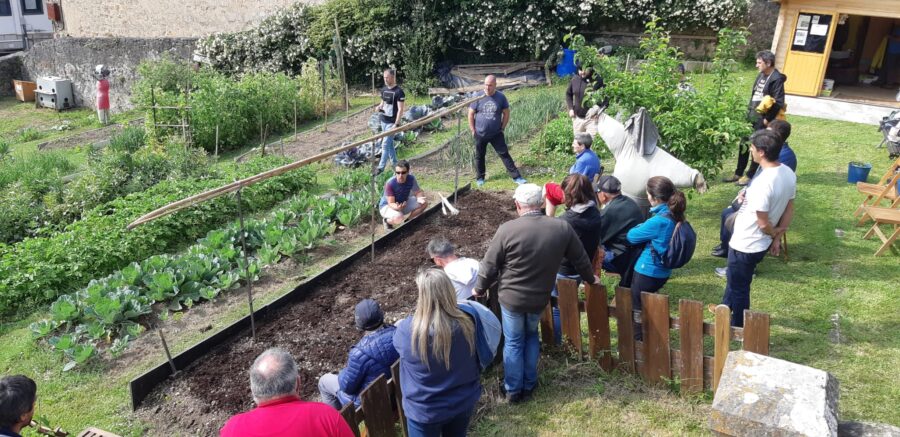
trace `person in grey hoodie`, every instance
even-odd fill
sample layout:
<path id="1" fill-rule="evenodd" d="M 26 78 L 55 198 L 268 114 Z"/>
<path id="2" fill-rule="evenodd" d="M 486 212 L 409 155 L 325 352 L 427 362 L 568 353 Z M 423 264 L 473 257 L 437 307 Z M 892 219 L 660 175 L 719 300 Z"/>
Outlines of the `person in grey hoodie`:
<path id="1" fill-rule="evenodd" d="M 457 256 L 455 246 L 443 237 L 438 237 L 429 241 L 426 249 L 429 256 L 436 266 L 441 267 L 450 279 L 454 287 L 459 302 L 468 300 L 472 297 L 479 270 L 479 261 L 470 258 Z"/>

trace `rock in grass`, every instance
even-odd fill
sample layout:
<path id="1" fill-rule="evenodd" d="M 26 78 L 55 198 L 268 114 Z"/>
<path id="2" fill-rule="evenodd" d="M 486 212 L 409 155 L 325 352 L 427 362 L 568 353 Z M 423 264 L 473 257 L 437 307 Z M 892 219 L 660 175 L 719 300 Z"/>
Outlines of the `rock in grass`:
<path id="1" fill-rule="evenodd" d="M 839 389 L 837 379 L 825 371 L 746 351 L 735 351 L 728 354 L 720 382 L 714 398 L 710 420 L 710 429 L 719 435 L 736 436 L 754 436 L 761 435 L 784 436 L 838 436 L 838 409 Z"/>

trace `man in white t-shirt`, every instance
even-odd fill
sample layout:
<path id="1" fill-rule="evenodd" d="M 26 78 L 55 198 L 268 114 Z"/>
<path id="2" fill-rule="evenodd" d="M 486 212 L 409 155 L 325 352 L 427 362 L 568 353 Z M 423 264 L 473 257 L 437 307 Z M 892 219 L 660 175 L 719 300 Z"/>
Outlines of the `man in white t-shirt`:
<path id="1" fill-rule="evenodd" d="M 727 281 L 722 303 L 729 306 L 732 311 L 731 326 L 743 327 L 743 311 L 750 308 L 750 287 L 756 265 L 763 259 L 768 251 L 777 256 L 780 251 L 780 238 L 787 230 L 793 218 L 794 211 L 793 202 L 796 192 L 796 176 L 792 170 L 778 161 L 782 141 L 778 135 L 771 131 L 761 130 L 753 134 L 750 139 L 750 153 L 754 161 L 762 168 L 746 191 L 743 202 L 736 216 L 733 234 L 729 242 L 727 273 Z"/>
<path id="2" fill-rule="evenodd" d="M 427 248 L 428 255 L 437 266 L 442 268 L 450 279 L 456 291 L 458 302 L 469 300 L 472 296 L 474 287 L 478 276 L 480 261 L 464 257 L 458 257 L 455 252 L 455 247 L 445 238 L 439 237 L 429 241 Z"/>

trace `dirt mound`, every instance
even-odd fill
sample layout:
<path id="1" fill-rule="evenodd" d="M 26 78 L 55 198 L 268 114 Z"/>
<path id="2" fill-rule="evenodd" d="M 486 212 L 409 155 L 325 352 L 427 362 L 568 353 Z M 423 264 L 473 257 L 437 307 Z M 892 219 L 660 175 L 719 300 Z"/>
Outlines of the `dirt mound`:
<path id="1" fill-rule="evenodd" d="M 327 280 L 302 300 L 284 308 L 257 327 L 258 341 L 249 340 L 249 332 L 245 332 L 206 356 L 202 361 L 183 371 L 173 380 L 155 391 L 146 401 L 138 415 L 154 425 L 150 433 L 156 435 L 215 435 L 230 415 L 253 408 L 247 372 L 254 358 L 265 349 L 276 346 L 289 350 L 300 364 L 304 399 L 317 399 L 317 377 L 326 372 L 339 370 L 345 363 L 348 350 L 362 335 L 353 325 L 353 306 L 361 299 L 369 297 L 379 300 L 388 320 L 393 321 L 407 316 L 414 307 L 417 293 L 413 279 L 418 268 L 432 265 L 425 252 L 426 243 L 434 236 L 443 235 L 456 244 L 461 255 L 480 259 L 498 226 L 516 216 L 509 194 L 475 191 L 459 198 L 460 215 L 449 218 L 435 215 L 409 229 L 397 230 L 408 234 L 393 241 L 377 254 L 374 263 L 366 256 Z"/>

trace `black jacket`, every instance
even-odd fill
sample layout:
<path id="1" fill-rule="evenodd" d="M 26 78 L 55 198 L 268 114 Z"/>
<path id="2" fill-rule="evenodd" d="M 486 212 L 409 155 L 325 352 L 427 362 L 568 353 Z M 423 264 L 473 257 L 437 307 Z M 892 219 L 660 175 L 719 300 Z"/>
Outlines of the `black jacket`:
<path id="1" fill-rule="evenodd" d="M 774 120 L 779 112 L 785 105 L 785 94 L 784 87 L 787 77 L 776 69 L 771 74 L 763 89 L 763 96 L 769 95 L 775 99 L 775 103 L 762 117 L 769 121 Z M 759 102 L 753 100 L 753 89 L 751 89 L 751 96 L 748 104 L 749 116 L 751 121 L 759 119 L 760 115 L 756 113 L 755 109 Z M 759 73 L 753 83 L 754 90 L 756 85 L 763 73 Z"/>
<path id="2" fill-rule="evenodd" d="M 598 75 L 594 74 L 585 79 L 576 73 L 570 81 L 566 94 L 566 100 L 568 109 L 575 110 L 575 115 L 579 118 L 584 118 L 592 105 L 585 106 L 583 102 L 586 90 L 593 79 L 592 90 L 595 91 L 605 86 L 603 79 Z"/>
<path id="3" fill-rule="evenodd" d="M 630 245 L 627 240 L 627 232 L 632 228 L 640 224 L 644 221 L 644 217 L 639 206 L 635 202 L 635 201 L 624 195 L 620 194 L 608 203 L 605 208 L 601 211 L 602 219 L 599 230 L 600 238 L 600 244 L 610 250 L 617 256 L 625 252 Z"/>
<path id="4" fill-rule="evenodd" d="M 559 218 L 569 223 L 575 231 L 579 238 L 589 258 L 593 261 L 598 246 L 600 241 L 601 217 L 600 211 L 596 206 L 592 206 L 580 213 L 575 212 L 571 209 L 567 209 Z M 564 259 L 559 268 L 559 273 L 568 276 L 573 276 L 579 274 L 572 263 L 568 260 Z"/>

